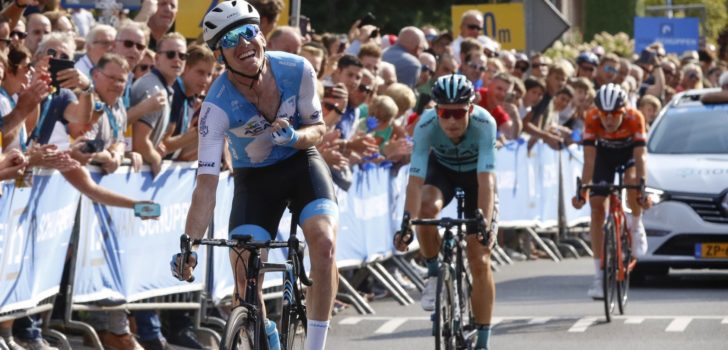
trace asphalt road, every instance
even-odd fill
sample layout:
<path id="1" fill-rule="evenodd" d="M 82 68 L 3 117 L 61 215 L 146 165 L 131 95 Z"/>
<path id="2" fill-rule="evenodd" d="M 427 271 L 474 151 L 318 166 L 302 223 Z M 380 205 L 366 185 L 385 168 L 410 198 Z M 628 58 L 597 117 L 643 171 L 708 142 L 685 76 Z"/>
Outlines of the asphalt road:
<path id="1" fill-rule="evenodd" d="M 646 284 L 631 287 L 630 302 L 624 315 L 615 317 L 611 323 L 606 323 L 603 314 L 603 303 L 593 301 L 585 295 L 591 281 L 592 265 L 590 259 L 570 259 L 558 263 L 546 260 L 523 262 L 501 268 L 495 275 L 497 293 L 494 319 L 496 323 L 490 345 L 494 349 L 653 349 L 657 350 L 680 349 L 728 349 L 728 272 L 672 270 L 668 277 L 649 280 Z M 360 315 L 352 308 L 346 309 L 333 319 L 327 348 L 352 350 L 377 349 L 433 349 L 434 345 L 428 313 L 423 312 L 418 303 L 402 306 L 389 297 L 371 303 L 376 315 Z M 413 299 L 419 301 L 419 293 L 412 292 Z"/>

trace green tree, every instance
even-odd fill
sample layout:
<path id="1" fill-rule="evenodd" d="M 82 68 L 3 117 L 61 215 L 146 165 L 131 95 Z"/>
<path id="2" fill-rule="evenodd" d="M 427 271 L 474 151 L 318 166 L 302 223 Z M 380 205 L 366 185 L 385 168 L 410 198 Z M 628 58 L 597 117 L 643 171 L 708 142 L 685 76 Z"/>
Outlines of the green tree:
<path id="1" fill-rule="evenodd" d="M 702 33 L 710 42 L 714 42 L 728 21 L 728 13 L 725 0 L 672 0 L 673 5 L 697 4 L 701 4 L 705 6 L 706 14 L 707 18 L 704 24 L 706 33 Z M 701 23 L 703 22 L 701 10 L 687 10 L 683 11 L 674 11 L 674 17 L 695 17 L 700 18 Z M 640 0 L 639 7 L 658 5 L 665 5 L 667 1 L 661 0 Z M 653 15 L 664 16 L 664 13 L 650 14 L 646 13 L 645 15 Z M 701 25 L 701 32 L 704 30 Z"/>
<path id="2" fill-rule="evenodd" d="M 586 10 L 584 36 L 584 40 L 591 40 L 595 34 L 605 32 L 616 34 L 620 32 L 633 33 L 633 24 L 637 0 L 612 0 L 608 1 L 600 0 L 586 0 Z"/>

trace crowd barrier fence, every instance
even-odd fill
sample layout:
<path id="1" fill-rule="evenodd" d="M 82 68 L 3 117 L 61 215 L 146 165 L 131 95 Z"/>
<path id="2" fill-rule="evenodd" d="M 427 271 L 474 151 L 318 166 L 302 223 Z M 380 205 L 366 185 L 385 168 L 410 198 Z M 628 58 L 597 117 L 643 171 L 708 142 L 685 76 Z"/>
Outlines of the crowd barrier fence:
<path id="1" fill-rule="evenodd" d="M 59 292 L 68 247 L 74 247 L 75 266 L 70 298 L 74 310 L 173 308 L 199 309 L 201 293 L 206 292 L 214 303 L 219 303 L 232 294 L 233 278 L 227 251 L 200 249 L 195 283 L 179 282 L 170 275 L 169 258 L 179 250 L 179 236 L 183 231 L 196 179 L 196 169 L 193 163 L 165 163 L 161 173 L 154 179 L 148 169 L 135 174 L 129 167 L 122 167 L 112 174 L 104 175 L 89 166 L 93 179 L 102 186 L 137 199 L 151 200 L 161 204 L 162 214 L 158 220 L 141 220 L 134 217 L 131 209 L 106 207 L 82 196 L 57 172 L 35 169 L 31 188 L 16 188 L 13 181 L 3 182 L 0 200 L 0 321 L 26 314 L 49 310 L 49 300 Z M 401 257 L 393 250 L 392 237 L 401 220 L 408 169 L 405 165 L 399 168 L 375 167 L 365 170 L 354 167 L 352 187 L 347 191 L 336 189 L 340 212 L 340 224 L 337 238 L 336 261 L 340 269 L 363 268 L 385 284 L 401 304 L 413 302 L 380 264 L 385 259 Z M 529 151 L 524 142 L 511 142 L 497 152 L 497 186 L 500 202 L 499 227 L 552 227 L 558 224 L 560 214 L 570 226 L 588 221 L 589 209 L 576 210 L 567 204 L 559 214 L 558 198 L 570 198 L 575 191 L 575 177 L 581 173 L 582 152 L 578 145 L 557 152 L 539 142 Z M 213 222 L 208 234 L 216 238 L 227 237 L 229 216 L 232 209 L 233 179 L 226 172 L 220 176 Z M 344 294 L 355 303 L 360 312 L 373 312 L 346 281 L 342 279 Z M 290 216 L 287 212 L 281 221 L 277 238 L 286 240 L 290 226 Z M 267 276 L 263 288 L 274 288 L 280 285 L 282 276 Z M 280 262 L 286 258 L 285 250 L 270 252 L 269 261 Z M 443 216 L 455 216 L 453 203 L 443 211 Z M 78 242 L 70 242 L 75 225 L 78 229 Z"/>

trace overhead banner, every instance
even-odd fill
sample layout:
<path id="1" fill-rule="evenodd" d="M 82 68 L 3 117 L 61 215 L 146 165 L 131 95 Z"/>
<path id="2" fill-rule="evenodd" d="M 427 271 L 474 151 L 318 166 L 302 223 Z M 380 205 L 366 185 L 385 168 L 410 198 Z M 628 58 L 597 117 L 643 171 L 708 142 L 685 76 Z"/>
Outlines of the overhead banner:
<path id="1" fill-rule="evenodd" d="M 659 42 L 663 44 L 664 48 L 667 53 L 675 53 L 679 55 L 686 51 L 698 50 L 700 37 L 699 32 L 699 19 L 694 17 L 682 18 L 652 17 L 634 17 L 634 44 L 635 53 L 639 53 L 648 46 L 654 43 Z"/>
<path id="2" fill-rule="evenodd" d="M 33 177 L 33 186 L 29 188 L 14 188 L 14 184 L 6 183 L 3 187 L 3 195 L 0 199 L 0 282 L 0 313 L 26 309 L 36 306 L 38 302 L 53 295 L 58 292 L 80 194 L 58 173 L 45 172 L 40 174 L 36 173 Z"/>

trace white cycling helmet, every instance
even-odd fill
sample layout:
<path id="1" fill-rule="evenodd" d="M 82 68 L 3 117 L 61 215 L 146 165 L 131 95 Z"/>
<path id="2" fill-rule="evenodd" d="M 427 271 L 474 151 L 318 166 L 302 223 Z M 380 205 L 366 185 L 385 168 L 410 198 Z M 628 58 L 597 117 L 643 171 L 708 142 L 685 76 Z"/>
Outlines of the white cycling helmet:
<path id="1" fill-rule="evenodd" d="M 595 101 L 594 101 L 597 108 L 605 112 L 611 112 L 616 110 L 625 106 L 628 98 L 627 95 L 620 86 L 612 83 L 604 85 L 597 91 Z"/>
<path id="2" fill-rule="evenodd" d="M 258 12 L 252 5 L 245 1 L 241 0 L 234 0 L 221 2 L 206 14 L 203 20 L 203 38 L 209 47 L 214 51 L 217 47 L 217 43 L 222 36 L 232 29 L 244 24 L 260 24 L 260 17 Z"/>

